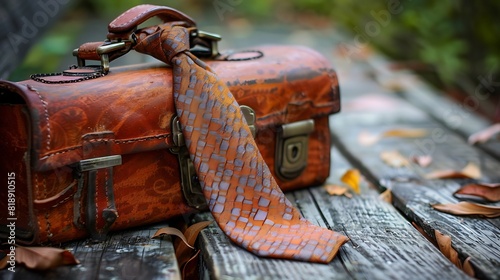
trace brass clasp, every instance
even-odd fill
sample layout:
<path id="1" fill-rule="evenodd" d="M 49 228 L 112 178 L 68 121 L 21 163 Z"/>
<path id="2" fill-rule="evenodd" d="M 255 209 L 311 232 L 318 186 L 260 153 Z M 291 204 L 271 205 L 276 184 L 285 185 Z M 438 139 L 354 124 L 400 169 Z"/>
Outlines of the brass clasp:
<path id="1" fill-rule="evenodd" d="M 283 125 L 278 129 L 277 136 L 275 170 L 278 177 L 283 180 L 291 180 L 299 176 L 306 167 L 307 165 L 308 154 L 309 136 L 314 130 L 314 120 L 310 119 L 306 120 Z"/>

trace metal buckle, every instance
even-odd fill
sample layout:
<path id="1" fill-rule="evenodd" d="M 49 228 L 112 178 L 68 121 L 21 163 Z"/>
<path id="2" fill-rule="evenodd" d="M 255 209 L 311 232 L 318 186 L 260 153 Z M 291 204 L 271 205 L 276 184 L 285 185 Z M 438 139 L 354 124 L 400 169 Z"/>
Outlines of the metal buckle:
<path id="1" fill-rule="evenodd" d="M 170 148 L 170 151 L 177 156 L 179 164 L 181 181 L 181 188 L 186 201 L 188 205 L 202 211 L 208 209 L 204 195 L 196 173 L 195 168 L 188 151 L 185 145 L 185 141 L 177 115 L 172 120 L 172 127 L 173 141 L 176 147 Z M 252 133 L 253 137 L 255 137 L 256 131 L 255 121 L 256 119 L 254 110 L 250 106 L 241 105 L 240 108 L 247 123 Z"/>
<path id="2" fill-rule="evenodd" d="M 301 121 L 283 125 L 278 129 L 276 145 L 276 155 L 275 168 L 276 174 L 282 181 L 291 180 L 299 176 L 306 167 L 307 166 L 308 152 L 309 136 L 314 130 L 314 120 L 309 119 L 307 120 Z"/>
<path id="3" fill-rule="evenodd" d="M 197 57 L 204 57 L 211 58 L 219 56 L 218 43 L 221 39 L 221 36 L 217 34 L 203 31 L 195 29 L 190 33 L 191 41 L 191 45 L 192 47 L 190 51 Z"/>
<path id="4" fill-rule="evenodd" d="M 97 47 L 96 51 L 100 58 L 101 65 L 102 71 L 105 75 L 109 72 L 110 64 L 110 55 L 113 54 L 117 55 L 113 59 L 125 54 L 131 49 L 132 44 L 133 40 L 122 40 L 120 41 L 107 41 L 101 46 Z M 79 67 L 85 67 L 85 60 L 79 57 L 78 56 L 78 49 L 73 50 L 73 55 L 77 57 L 77 62 Z"/>

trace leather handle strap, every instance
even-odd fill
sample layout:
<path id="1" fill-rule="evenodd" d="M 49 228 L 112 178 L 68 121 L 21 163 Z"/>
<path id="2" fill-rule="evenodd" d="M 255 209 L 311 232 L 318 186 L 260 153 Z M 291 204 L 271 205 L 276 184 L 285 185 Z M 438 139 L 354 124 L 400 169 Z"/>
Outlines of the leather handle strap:
<path id="1" fill-rule="evenodd" d="M 145 4 L 136 6 L 126 11 L 113 20 L 108 26 L 108 39 L 113 40 L 127 40 L 139 25 L 143 23 L 147 20 L 156 16 L 160 18 L 165 24 L 166 22 L 181 21 L 187 23 L 191 27 L 195 27 L 196 25 L 195 21 L 184 13 L 169 7 L 168 7 Z"/>

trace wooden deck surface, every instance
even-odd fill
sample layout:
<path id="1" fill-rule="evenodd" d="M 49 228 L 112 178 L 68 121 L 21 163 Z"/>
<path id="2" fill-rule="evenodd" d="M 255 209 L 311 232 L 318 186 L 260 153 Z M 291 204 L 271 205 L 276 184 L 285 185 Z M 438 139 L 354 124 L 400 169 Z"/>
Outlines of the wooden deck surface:
<path id="1" fill-rule="evenodd" d="M 436 230 L 451 237 L 451 245 L 462 262 L 469 258 L 477 279 L 500 279 L 500 218 L 488 219 L 477 217 L 460 217 L 438 212 L 429 204 L 459 201 L 452 195 L 463 183 L 475 181 L 500 182 L 500 142 L 496 139 L 484 145 L 472 146 L 465 141 L 468 135 L 490 124 L 463 107 L 435 94 L 434 90 L 408 72 L 392 72 L 383 58 L 376 56 L 361 60 L 351 59 L 347 63 L 344 58 L 332 54 L 331 47 L 340 41 L 337 37 L 323 37 L 322 44 L 311 44 L 331 58 L 340 77 L 342 104 L 342 112 L 331 117 L 331 125 L 333 137 L 331 175 L 326 183 L 340 183 L 340 177 L 348 169 L 359 169 L 364 177 L 361 193 L 350 198 L 328 195 L 322 185 L 286 194 L 306 218 L 319 225 L 341 232 L 351 239 L 329 265 L 260 258 L 232 244 L 214 223 L 201 232 L 198 243 L 202 253 L 199 262 L 200 278 L 205 279 L 470 279 L 468 275 L 451 263 L 433 243 Z M 61 267 L 46 273 L 36 273 L 20 268 L 15 274 L 0 270 L 1 279 L 179 279 L 181 274 L 177 266 L 173 246 L 169 238 L 153 240 L 149 238 L 162 224 L 112 234 L 104 243 L 92 244 L 82 241 L 65 244 L 82 263 L 76 266 Z M 407 157 L 414 155 L 430 155 L 433 159 L 432 164 L 425 168 L 413 163 L 403 167 L 391 167 L 381 160 L 380 153 L 395 150 Z M 426 179 L 426 175 L 434 171 L 446 169 L 461 169 L 469 163 L 475 163 L 481 170 L 481 179 Z M 360 134 L 378 135 L 392 129 L 421 129 L 429 132 L 426 136 L 415 138 L 387 137 L 369 146 L 360 143 Z M 281 35 L 271 37 L 261 33 L 259 41 L 285 41 Z M 392 204 L 380 199 L 379 194 L 387 190 L 392 192 Z M 211 219 L 209 212 L 193 216 L 193 221 Z M 411 223 L 421 228 L 427 234 L 426 238 Z M 232 46 L 239 47 L 246 42 L 239 41 Z"/>

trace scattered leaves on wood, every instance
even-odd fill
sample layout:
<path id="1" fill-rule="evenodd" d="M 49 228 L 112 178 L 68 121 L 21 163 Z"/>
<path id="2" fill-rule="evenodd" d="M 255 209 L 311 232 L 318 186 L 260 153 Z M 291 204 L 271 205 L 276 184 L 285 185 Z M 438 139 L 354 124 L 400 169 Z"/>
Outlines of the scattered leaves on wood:
<path id="1" fill-rule="evenodd" d="M 440 170 L 432 172 L 426 175 L 425 178 L 430 179 L 462 179 L 466 178 L 473 179 L 480 179 L 481 177 L 481 171 L 477 165 L 473 163 L 470 163 L 460 171 L 454 170 Z"/>
<path id="2" fill-rule="evenodd" d="M 420 138 L 425 137 L 428 133 L 428 131 L 424 129 L 418 129 L 410 128 L 406 129 L 402 128 L 400 129 L 390 129 L 383 132 L 379 134 L 375 134 L 363 131 L 358 135 L 358 141 L 361 145 L 366 146 L 370 146 L 385 138 Z"/>
<path id="3" fill-rule="evenodd" d="M 471 135 L 468 139 L 468 143 L 472 145 L 478 143 L 485 143 L 498 133 L 500 133 L 500 124 L 495 124 L 481 131 L 475 133 Z"/>
<path id="4" fill-rule="evenodd" d="M 390 204 L 392 204 L 392 193 L 390 189 L 387 189 L 379 195 L 379 199 L 381 199 L 381 200 L 386 202 Z"/>
<path id="5" fill-rule="evenodd" d="M 399 168 L 397 167 L 401 167 L 408 166 L 409 164 L 408 160 L 402 155 L 397 151 L 385 151 L 380 154 L 380 158 L 389 166 Z"/>
<path id="6" fill-rule="evenodd" d="M 481 183 L 471 183 L 473 184 L 468 184 L 462 187 L 454 193 L 455 196 L 460 197 L 460 195 L 464 195 L 476 197 L 487 201 L 494 202 L 500 202 L 500 183 L 493 184 Z"/>
<path id="7" fill-rule="evenodd" d="M 59 248 L 45 247 L 25 247 L 17 245 L 15 250 L 16 256 L 15 261 L 20 264 L 24 264 L 27 268 L 37 270 L 47 270 L 56 268 L 60 266 L 67 265 L 72 265 L 79 264 L 79 262 L 70 251 L 63 249 Z M 2 269 L 6 267 L 9 256 L 5 256 L 0 262 Z"/>
<path id="8" fill-rule="evenodd" d="M 347 187 L 339 185 L 333 184 L 328 184 L 324 186 L 328 194 L 334 196 L 345 196 L 349 198 L 352 198 L 352 194 L 347 190 L 349 190 Z"/>
<path id="9" fill-rule="evenodd" d="M 360 186 L 361 176 L 359 170 L 355 169 L 350 169 L 345 172 L 341 178 L 341 181 L 350 187 L 355 193 L 360 194 Z"/>
<path id="10" fill-rule="evenodd" d="M 478 215 L 483 216 L 487 218 L 493 218 L 500 217 L 500 206 L 493 206 L 463 201 L 458 203 L 452 204 L 454 203 L 446 204 L 435 204 L 430 206 L 439 211 L 455 215 Z"/>
<path id="11" fill-rule="evenodd" d="M 418 156 L 414 156 L 410 159 L 417 164 L 422 167 L 428 167 L 432 162 L 432 156 L 428 155 L 422 155 Z"/>

